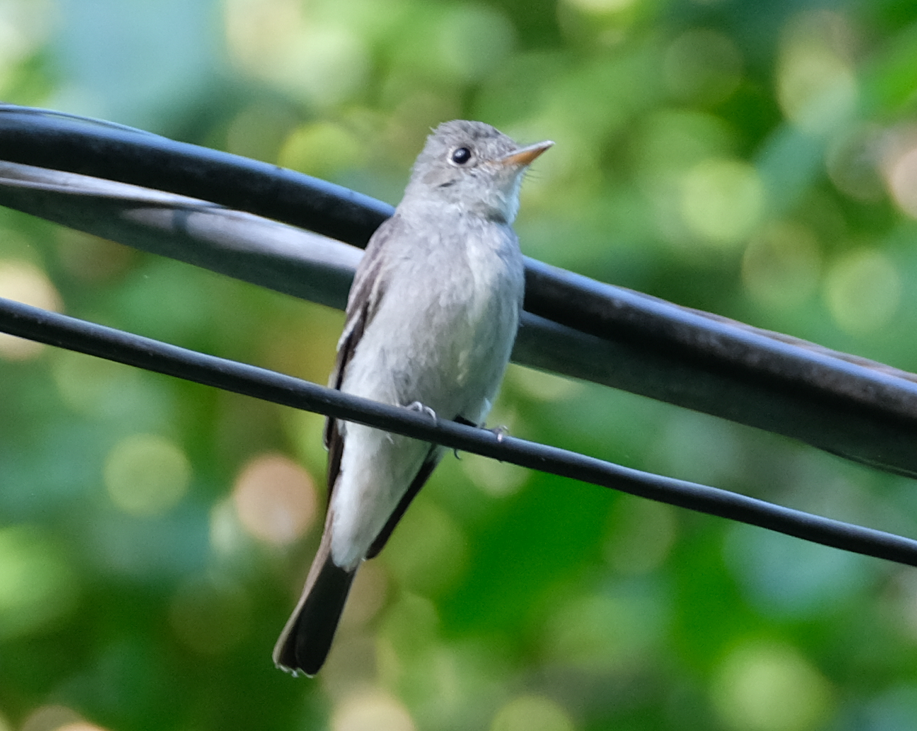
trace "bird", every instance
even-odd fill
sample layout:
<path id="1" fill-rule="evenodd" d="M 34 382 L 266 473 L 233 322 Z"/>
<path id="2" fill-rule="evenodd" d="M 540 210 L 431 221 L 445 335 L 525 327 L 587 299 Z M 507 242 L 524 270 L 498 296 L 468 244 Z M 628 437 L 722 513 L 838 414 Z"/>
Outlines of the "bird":
<path id="1" fill-rule="evenodd" d="M 516 336 L 524 294 L 524 260 L 512 225 L 518 212 L 520 183 L 530 163 L 554 144 L 550 140 L 522 147 L 487 123 L 454 119 L 433 129 L 415 162 L 401 202 L 370 238 L 349 292 L 344 325 L 329 385 L 342 392 L 481 427 L 496 397 Z M 441 446 L 328 417 L 323 438 L 328 451 L 328 503 L 322 538 L 299 600 L 273 651 L 274 665 L 295 675 L 314 676 L 325 662 L 354 577 L 362 562 L 377 555 L 445 452 Z"/>

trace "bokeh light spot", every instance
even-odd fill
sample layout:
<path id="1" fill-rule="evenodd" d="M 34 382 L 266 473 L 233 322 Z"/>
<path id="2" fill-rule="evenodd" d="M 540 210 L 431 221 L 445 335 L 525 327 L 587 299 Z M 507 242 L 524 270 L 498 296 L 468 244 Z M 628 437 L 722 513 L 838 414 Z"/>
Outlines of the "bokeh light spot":
<path id="1" fill-rule="evenodd" d="M 655 113 L 645 120 L 637 141 L 637 152 L 639 156 L 639 174 L 650 181 L 682 173 L 704 160 L 726 155 L 733 146 L 734 132 L 723 120 L 710 114 L 692 111 L 667 109 Z"/>
<path id="2" fill-rule="evenodd" d="M 57 254 L 59 263 L 69 274 L 90 286 L 97 287 L 112 280 L 125 273 L 136 259 L 136 251 L 130 247 L 73 229 L 60 229 L 57 233 Z"/>
<path id="3" fill-rule="evenodd" d="M 634 4 L 637 0 L 565 0 L 569 5 L 574 6 L 587 13 L 602 14 L 612 12 L 617 12 L 629 7 Z"/>
<path id="4" fill-rule="evenodd" d="M 37 708 L 28 715 L 22 726 L 22 731 L 60 731 L 71 726 L 84 723 L 76 711 L 65 706 L 59 705 L 44 705 Z"/>
<path id="5" fill-rule="evenodd" d="M 586 594 L 572 599 L 561 605 L 550 619 L 544 634 L 546 641 L 546 653 L 551 662 L 593 672 L 611 670 L 622 673 L 635 672 L 649 661 L 662 629 L 663 610 L 653 598 L 624 592 L 613 595 Z"/>
<path id="6" fill-rule="evenodd" d="M 95 417 L 100 416 L 109 418 L 125 415 L 133 410 L 146 405 L 141 399 L 140 381 L 142 377 L 137 369 L 118 363 L 72 351 L 61 349 L 53 352 L 52 374 L 55 384 L 64 403 L 78 413 Z"/>
<path id="7" fill-rule="evenodd" d="M 605 551 L 608 562 L 619 572 L 625 574 L 638 574 L 651 571 L 661 566 L 668 556 L 677 536 L 677 521 L 674 508 L 665 504 L 621 494 L 616 501 L 610 515 Z"/>
<path id="8" fill-rule="evenodd" d="M 55 16 L 53 3 L 48 0 L 6 0 L 0 4 L 0 84 L 4 83 L 17 65 L 43 43 L 53 24 L 52 20 Z"/>
<path id="9" fill-rule="evenodd" d="M 413 663 L 429 660 L 431 650 L 438 642 L 439 617 L 434 602 L 411 592 L 401 592 L 397 600 L 388 606 L 384 614 L 381 630 L 377 632 L 379 672 L 380 677 L 394 679 Z"/>
<path id="10" fill-rule="evenodd" d="M 316 520 L 318 508 L 318 499 L 313 479 L 307 471 L 285 456 L 277 453 L 260 455 L 246 464 L 235 481 L 232 496 L 234 506 L 240 522 L 246 532 L 258 539 L 274 545 L 283 545 L 293 542 L 305 534 Z"/>
<path id="11" fill-rule="evenodd" d="M 558 22 L 566 36 L 576 41 L 596 42 L 602 45 L 614 45 L 620 43 L 626 36 L 628 30 L 638 16 L 643 3 L 639 0 L 564 0 L 558 4 Z"/>
<path id="12" fill-rule="evenodd" d="M 231 58 L 243 70 L 275 86 L 296 99 L 323 106 L 340 103 L 362 88 L 370 69 L 370 58 L 362 39 L 349 27 L 310 15 L 311 6 L 280 0 L 259 3 L 246 0 L 228 0 L 225 10 L 227 42 Z"/>
<path id="13" fill-rule="evenodd" d="M 778 63 L 777 98 L 786 117 L 800 128 L 815 133 L 828 131 L 853 111 L 858 93 L 855 77 L 839 40 L 850 34 L 847 22 L 839 13 L 820 11 L 801 16 L 787 34 Z"/>
<path id="14" fill-rule="evenodd" d="M 31 263 L 15 260 L 0 260 L 0 296 L 9 299 L 40 308 L 57 312 L 61 311 L 62 302 L 59 294 L 44 272 Z M 33 341 L 12 336 L 5 333 L 0 333 L 0 357 L 9 360 L 25 360 L 38 356 L 45 346 Z"/>
<path id="15" fill-rule="evenodd" d="M 773 644 L 748 644 L 737 649 L 727 656 L 718 670 L 712 691 L 714 705 L 727 727 L 743 731 L 806 731 L 810 729 L 823 728 L 832 709 L 832 690 L 826 678 L 792 647 Z"/>
<path id="16" fill-rule="evenodd" d="M 226 129 L 226 146 L 228 151 L 234 154 L 269 162 L 278 162 L 278 153 L 290 131 L 296 124 L 296 117 L 285 107 L 278 105 L 271 105 L 261 102 L 247 107 L 236 114 Z"/>
<path id="17" fill-rule="evenodd" d="M 518 388 L 531 398 L 542 401 L 556 401 L 572 397 L 582 390 L 582 384 L 570 378 L 532 368 L 521 367 L 511 364 L 507 371 L 506 377 L 511 383 L 513 388 Z"/>
<path id="18" fill-rule="evenodd" d="M 489 495 L 496 497 L 505 497 L 517 493 L 526 483 L 531 474 L 529 470 L 510 463 L 506 463 L 469 453 L 461 455 L 461 468 L 475 486 Z"/>
<path id="19" fill-rule="evenodd" d="M 913 218 L 917 218 L 917 145 L 905 148 L 892 158 L 891 163 L 886 165 L 886 181 L 890 192 L 896 204 L 907 214 Z"/>
<path id="20" fill-rule="evenodd" d="M 461 5 L 444 14 L 439 29 L 438 60 L 454 78 L 467 82 L 478 80 L 499 67 L 512 50 L 515 40 L 515 31 L 509 19 L 496 8 L 482 5 Z"/>
<path id="21" fill-rule="evenodd" d="M 108 494 L 117 507 L 131 515 L 145 517 L 162 515 L 176 505 L 184 495 L 190 482 L 191 472 L 190 464 L 181 449 L 173 442 L 163 437 L 150 434 L 139 434 L 127 437 L 118 442 L 107 455 L 104 467 L 104 480 Z"/>
<path id="22" fill-rule="evenodd" d="M 744 253 L 742 263 L 742 280 L 750 296 L 756 301 L 768 307 L 783 309 L 791 309 L 805 302 L 817 290 L 821 267 L 821 255 L 817 241 L 811 231 L 804 226 L 790 222 L 783 222 L 768 227 L 751 239 Z"/>
<path id="23" fill-rule="evenodd" d="M 741 161 L 732 159 L 708 159 L 691 168 L 683 178 L 682 187 L 681 213 L 689 229 L 702 240 L 715 245 L 730 245 L 738 243 L 750 234 L 757 224 L 762 213 L 764 202 L 764 190 L 759 176 L 753 166 Z"/>
<path id="24" fill-rule="evenodd" d="M 240 523 L 231 495 L 216 502 L 210 511 L 209 530 L 209 542 L 215 553 L 225 557 L 235 555 L 241 552 L 251 552 L 250 536 Z"/>
<path id="25" fill-rule="evenodd" d="M 544 696 L 532 695 L 524 695 L 513 699 L 500 708 L 496 714 L 489 731 L 573 731 L 575 726 L 568 712 L 558 703 Z"/>
<path id="26" fill-rule="evenodd" d="M 362 149 L 355 135 L 340 125 L 324 122 L 301 126 L 295 130 L 286 138 L 279 153 L 278 164 L 284 167 L 302 171 L 316 177 L 333 178 L 345 170 L 359 166 L 364 162 Z"/>
<path id="27" fill-rule="evenodd" d="M 715 104 L 728 98 L 740 85 L 742 69 L 742 57 L 732 40 L 717 31 L 702 28 L 688 31 L 676 38 L 666 51 L 664 59 L 665 80 L 671 94 L 677 98 L 685 100 L 695 100 L 704 104 Z"/>
<path id="28" fill-rule="evenodd" d="M 414 731 L 416 725 L 406 707 L 396 698 L 381 691 L 372 691 L 355 695 L 347 699 L 336 708 L 331 718 L 331 727 L 333 731 Z"/>
<path id="29" fill-rule="evenodd" d="M 853 599 L 868 583 L 868 570 L 861 556 L 806 542 L 746 525 L 731 525 L 723 551 L 726 562 L 748 602 L 764 616 L 771 617 L 813 618 Z M 842 515 L 845 498 L 843 485 L 832 484 L 832 508 Z M 804 506 L 810 511 L 815 507 Z"/>
<path id="30" fill-rule="evenodd" d="M 21 526 L 0 529 L 0 638 L 10 638 L 28 634 L 39 630 L 64 616 L 75 607 L 77 587 L 76 578 L 63 553 L 51 539 L 36 528 Z"/>
<path id="31" fill-rule="evenodd" d="M 883 198 L 882 161 L 885 144 L 885 133 L 879 125 L 869 124 L 857 127 L 833 137 L 829 144 L 826 160 L 827 172 L 833 184 L 844 194 L 856 200 L 871 203 L 879 202 Z M 900 203 L 894 184 L 890 186 L 896 199 L 905 211 L 917 218 L 917 197 L 914 193 L 917 188 L 917 180 L 913 180 L 902 192 L 911 191 L 913 207 L 909 209 Z"/>
<path id="32" fill-rule="evenodd" d="M 746 457 L 743 453 L 741 440 L 730 422 L 693 411 L 679 410 L 670 414 L 663 427 L 657 430 L 653 446 L 655 470 L 664 474 L 678 474 L 680 478 L 706 484 L 720 484 L 734 480 L 736 474 L 740 473 Z"/>
<path id="33" fill-rule="evenodd" d="M 872 249 L 862 248 L 847 253 L 831 266 L 827 274 L 825 285 L 825 295 L 831 314 L 838 325 L 851 334 L 862 335 L 880 328 L 891 320 L 899 305 L 902 287 L 900 277 L 894 265 L 883 252 Z"/>
<path id="34" fill-rule="evenodd" d="M 354 631 L 349 627 L 341 626 L 335 636 L 333 649 L 321 671 L 320 681 L 323 691 L 330 697 L 340 699 L 349 698 L 352 694 L 364 692 L 380 683 L 378 668 L 378 652 L 381 642 L 376 632 L 371 630 L 366 632 Z M 351 603 L 348 599 L 345 615 Z"/>
<path id="35" fill-rule="evenodd" d="M 386 563 L 400 582 L 412 590 L 422 594 L 433 594 L 442 591 L 455 583 L 465 570 L 468 558 L 468 550 L 466 536 L 452 518 L 444 511 L 427 501 L 413 503 L 403 520 L 403 525 L 393 533 L 384 553 Z"/>
<path id="36" fill-rule="evenodd" d="M 250 602 L 242 590 L 232 584 L 203 580 L 189 582 L 180 588 L 173 597 L 170 605 L 169 616 L 172 628 L 182 642 L 196 652 L 206 655 L 219 654 L 235 647 L 243 638 L 248 628 L 251 616 Z"/>
<path id="37" fill-rule="evenodd" d="M 350 592 L 341 620 L 341 626 L 353 628 L 364 624 L 375 616 L 385 603 L 388 587 L 388 575 L 381 565 L 370 561 L 364 563 L 357 575 Z"/>

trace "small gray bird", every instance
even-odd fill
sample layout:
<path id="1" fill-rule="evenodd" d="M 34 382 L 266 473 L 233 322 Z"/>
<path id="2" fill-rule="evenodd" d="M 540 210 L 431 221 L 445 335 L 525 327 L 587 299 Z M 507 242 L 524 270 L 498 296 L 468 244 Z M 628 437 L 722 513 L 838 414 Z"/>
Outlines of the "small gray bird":
<path id="1" fill-rule="evenodd" d="M 471 425 L 481 425 L 493 402 L 509 358 L 517 329 L 524 291 L 524 263 L 512 225 L 519 208 L 518 191 L 527 166 L 554 143 L 547 141 L 521 148 L 508 137 L 485 123 L 466 121 L 445 122 L 430 135 L 413 168 L 411 179 L 393 217 L 383 223 L 370 239 L 349 294 L 345 324 L 330 385 L 345 392 L 388 404 L 406 406 Z M 360 425 L 328 418 L 324 438 L 329 451 L 328 481 L 330 496 L 323 536 L 302 594 L 273 651 L 274 663 L 284 670 L 314 675 L 324 663 L 359 563 L 378 554 L 409 505 L 442 457 L 443 447 Z"/>

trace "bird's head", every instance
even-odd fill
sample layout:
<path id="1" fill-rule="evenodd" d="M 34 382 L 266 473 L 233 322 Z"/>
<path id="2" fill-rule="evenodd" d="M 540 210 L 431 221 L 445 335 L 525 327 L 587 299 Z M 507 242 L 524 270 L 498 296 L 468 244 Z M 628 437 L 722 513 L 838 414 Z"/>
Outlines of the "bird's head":
<path id="1" fill-rule="evenodd" d="M 414 165 L 411 180 L 406 191 L 405 200 L 420 200 L 458 206 L 472 214 L 512 224 L 518 210 L 518 193 L 523 173 L 531 162 L 551 146 L 554 142 L 546 141 L 522 147 L 490 125 L 480 122 L 457 120 L 440 124 L 428 138 L 425 146 Z"/>

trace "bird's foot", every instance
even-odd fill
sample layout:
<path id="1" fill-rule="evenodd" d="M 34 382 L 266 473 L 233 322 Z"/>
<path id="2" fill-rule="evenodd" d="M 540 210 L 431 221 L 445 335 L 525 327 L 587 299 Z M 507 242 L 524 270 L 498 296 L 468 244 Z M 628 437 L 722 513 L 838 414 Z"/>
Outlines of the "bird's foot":
<path id="1" fill-rule="evenodd" d="M 508 435 L 509 431 L 508 426 L 502 425 L 486 430 L 495 435 L 498 443 L 502 443 L 505 437 Z"/>
<path id="2" fill-rule="evenodd" d="M 405 406 L 407 409 L 428 415 L 435 423 L 437 419 L 436 414 L 433 409 L 424 405 L 420 401 L 415 401 Z"/>

